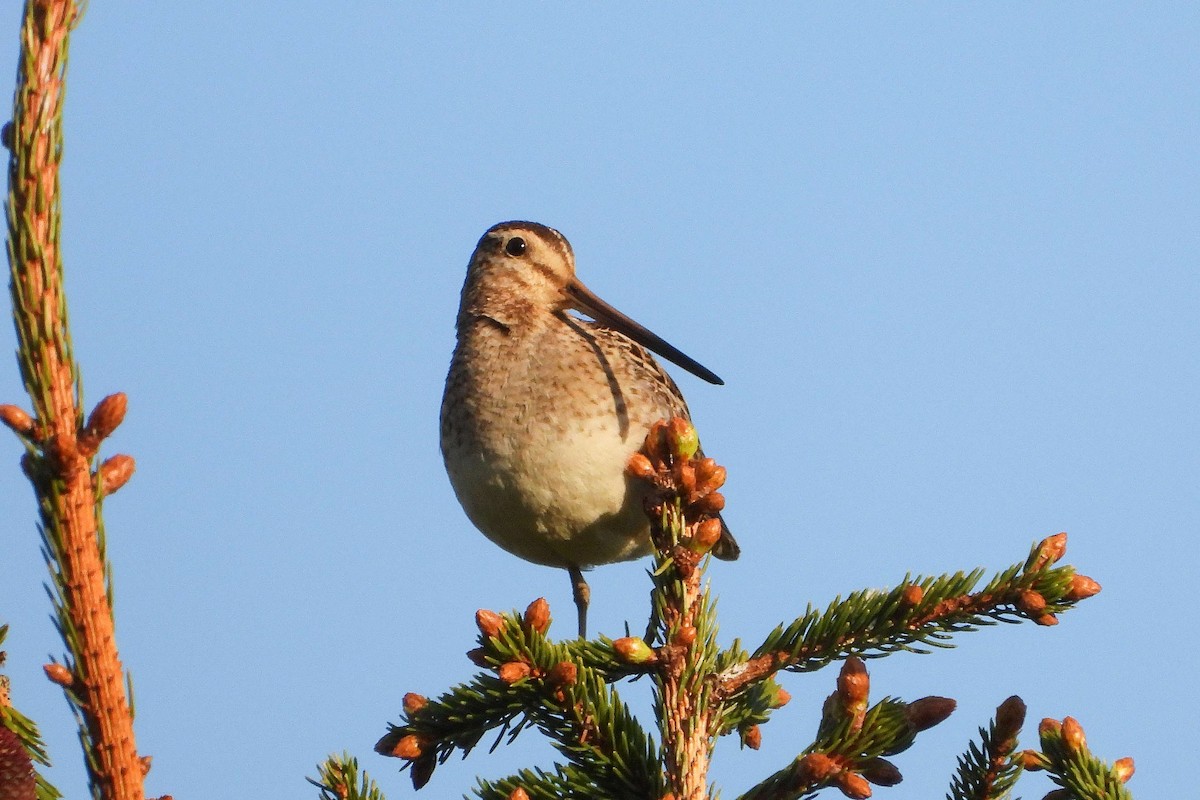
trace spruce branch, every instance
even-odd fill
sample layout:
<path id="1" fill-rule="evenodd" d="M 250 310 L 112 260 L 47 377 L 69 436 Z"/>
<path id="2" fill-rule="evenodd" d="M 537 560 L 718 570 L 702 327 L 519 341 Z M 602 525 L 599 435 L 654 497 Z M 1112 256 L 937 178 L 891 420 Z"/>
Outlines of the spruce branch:
<path id="1" fill-rule="evenodd" d="M 479 638 L 467 657 L 486 671 L 433 700 L 411 693 L 404 697 L 404 718 L 377 743 L 377 752 L 402 759 L 419 789 L 452 753 L 468 753 L 489 733 L 496 732 L 493 748 L 533 726 L 549 738 L 565 760 L 549 769 L 526 769 L 501 780 L 480 780 L 474 793 L 485 800 L 572 798 L 662 798 L 704 800 L 717 796 L 706 778 L 716 737 L 736 731 L 743 746 L 758 749 L 764 723 L 791 698 L 776 680 L 780 671 L 809 672 L 843 657 L 836 690 L 824 701 L 814 741 L 788 764 L 742 795 L 747 800 L 806 797 L 831 786 L 851 798 L 869 797 L 873 786 L 890 787 L 903 779 L 891 758 L 911 747 L 919 733 L 948 718 L 956 702 L 932 695 L 908 703 L 892 697 L 869 703 L 870 679 L 862 658 L 948 646 L 952 634 L 1001 621 L 1054 625 L 1058 614 L 1099 591 L 1099 585 L 1067 566 L 1055 567 L 1065 552 L 1065 533 L 1053 536 L 1034 547 L 1025 560 L 1000 572 L 981 587 L 983 570 L 936 577 L 907 577 L 895 590 L 858 592 L 834 601 L 823 613 L 812 609 L 787 627 L 779 626 L 753 654 L 736 642 L 724 650 L 718 648 L 715 605 L 703 577 L 709 554 L 725 535 L 721 517 L 724 470 L 700 453 L 691 423 L 678 419 L 653 425 L 641 450 L 628 460 L 627 475 L 650 484 L 645 503 L 654 551 L 650 618 L 644 636 L 551 642 L 549 606 L 538 598 L 522 613 L 477 612 Z M 1010 757 L 1020 719 L 1018 698 L 1002 704 L 996 722 L 962 760 L 954 786 L 973 800 L 998 800 L 1010 787 L 1020 768 Z M 645 677 L 652 685 L 660 745 L 656 745 L 621 702 L 615 683 L 630 677 Z"/>
<path id="2" fill-rule="evenodd" d="M 523 615 L 479 611 L 476 618 L 480 633 L 473 660 L 496 674 L 483 673 L 432 701 L 413 693 L 405 696 L 404 724 L 392 726 L 376 746 L 377 752 L 407 760 L 417 789 L 428 781 L 436 764 L 444 762 L 455 752 L 469 753 L 488 732 L 499 729 L 496 746 L 506 737 L 510 741 L 531 724 L 543 732 L 567 760 L 568 766 L 559 768 L 557 792 L 568 787 L 584 796 L 649 796 L 660 787 L 657 749 L 608 682 L 605 671 L 594 669 L 577 657 L 577 646 L 551 642 L 544 636 L 550 624 L 548 605 L 541 599 L 534 601 Z"/>
<path id="3" fill-rule="evenodd" d="M 1095 756 L 1088 748 L 1083 728 L 1075 718 L 1067 716 L 1061 722 L 1051 718 L 1043 719 L 1039 726 L 1040 751 L 1026 750 L 1019 757 L 1025 769 L 1031 771 L 1045 770 L 1053 782 L 1062 787 L 1047 794 L 1043 800 L 1131 800 L 1132 795 L 1125 785 L 1134 774 L 1133 758 L 1121 758 L 1110 764 Z"/>
<path id="4" fill-rule="evenodd" d="M 957 770 L 952 780 L 948 800 L 1004 800 L 1010 796 L 1013 787 L 1021 773 L 1021 762 L 1012 756 L 1018 744 L 1017 735 L 1025 720 L 1026 708 L 1020 697 L 1014 695 L 1006 700 L 998 707 L 996 715 L 987 728 L 979 728 L 980 743 L 971 742 L 966 753 L 959 757 Z"/>
<path id="5" fill-rule="evenodd" d="M 347 752 L 340 755 L 332 754 L 318 766 L 318 778 L 307 778 L 307 781 L 320 789 L 319 800 L 386 800 L 383 793 L 365 771 L 360 771 L 358 761 Z"/>
<path id="6" fill-rule="evenodd" d="M 586 788 L 581 788 L 575 781 L 569 768 L 557 764 L 555 773 L 551 774 L 539 769 L 525 769 L 510 777 L 495 781 L 480 780 L 474 792 L 482 800 L 588 800 L 597 797 Z"/>
<path id="7" fill-rule="evenodd" d="M 743 692 L 726 703 L 723 724 L 718 731 L 719 736 L 725 734 L 732 730 L 737 730 L 742 746 L 757 749 L 762 735 L 756 731 L 770 719 L 772 712 L 786 705 L 791 699 L 790 694 L 773 678 L 767 678 L 750 686 Z"/>
<path id="8" fill-rule="evenodd" d="M 907 750 L 913 743 L 918 733 L 944 721 L 954 709 L 955 702 L 946 698 L 928 697 L 909 703 L 893 698 L 886 698 L 872 706 L 868 704 L 870 685 L 869 676 L 863 662 L 855 656 L 843 662 L 837 681 L 837 689 L 825 700 L 815 740 L 792 762 L 743 794 L 739 800 L 791 800 L 812 795 L 822 788 L 835 787 L 852 799 L 871 796 L 870 784 L 892 786 L 903 780 L 899 770 L 884 756 L 893 756 Z"/>
<path id="9" fill-rule="evenodd" d="M 677 800 L 698 800 L 710 796 L 707 775 L 717 736 L 730 727 L 725 706 L 712 697 L 712 677 L 723 657 L 716 642 L 717 627 L 715 608 L 707 586 L 702 584 L 706 558 L 722 537 L 724 525 L 719 515 L 725 501 L 719 490 L 725 482 L 725 470 L 700 452 L 697 432 L 687 420 L 676 418 L 652 425 L 640 452 L 631 458 L 626 472 L 649 482 L 654 490 L 645 501 L 654 551 L 652 610 L 647 639 L 664 643 L 654 651 L 655 710 L 662 738 L 663 761 L 667 790 Z M 747 726 L 743 741 L 754 742 L 754 735 Z"/>
<path id="10" fill-rule="evenodd" d="M 43 551 L 51 576 L 50 589 L 58 627 L 68 651 L 63 667 L 74 677 L 64 685 L 69 704 L 77 717 L 93 796 L 105 800 L 142 800 L 145 763 L 137 756 L 127 680 L 115 645 L 110 568 L 105 558 L 101 504 L 104 496 L 117 490 L 133 471 L 129 456 L 115 456 L 92 471 L 99 444 L 121 423 L 125 409 L 124 394 L 104 398 L 85 422 L 78 368 L 72 353 L 59 238 L 61 228 L 59 170 L 63 148 L 62 116 L 69 37 L 80 11 L 72 0 L 28 0 L 25 6 L 12 122 L 4 127 L 4 141 L 10 150 L 6 212 L 10 281 L 20 372 L 33 406 L 33 415 L 13 406 L 0 407 L 0 420 L 17 433 L 26 450 L 21 466 L 32 483 L 38 502 Z"/>
<path id="11" fill-rule="evenodd" d="M 927 647 L 950 647 L 951 636 L 997 622 L 1015 623 L 1026 619 L 1044 627 L 1056 624 L 1058 615 L 1101 590 L 1099 584 L 1069 566 L 1053 567 L 1065 552 L 1066 533 L 1057 534 L 1035 545 L 1026 560 L 998 573 L 980 590 L 974 591 L 984 574 L 982 569 L 941 576 L 907 576 L 891 590 L 862 590 L 832 601 L 823 613 L 809 606 L 804 615 L 787 625 L 778 625 L 749 658 L 731 666 L 717 678 L 716 695 L 723 699 L 735 695 L 749 685 L 781 671 L 804 672 L 816 670 L 845 655 L 877 657 L 901 650 L 928 654 Z"/>

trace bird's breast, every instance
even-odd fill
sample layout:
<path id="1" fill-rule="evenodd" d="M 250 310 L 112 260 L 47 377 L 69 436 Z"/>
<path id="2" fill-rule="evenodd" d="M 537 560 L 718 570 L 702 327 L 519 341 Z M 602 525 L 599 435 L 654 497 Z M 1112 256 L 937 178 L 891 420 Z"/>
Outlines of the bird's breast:
<path id="1" fill-rule="evenodd" d="M 587 328 L 522 333 L 484 324 L 460 338 L 448 377 L 442 408 L 441 445 L 451 483 L 469 518 L 485 535 L 514 554 L 537 563 L 584 566 L 636 557 L 649 551 L 647 524 L 640 505 L 644 489 L 624 475 L 628 457 L 639 447 L 651 422 L 673 412 L 668 403 L 654 402 L 662 393 L 632 384 L 628 370 L 615 363 L 621 354 L 589 337 Z"/>

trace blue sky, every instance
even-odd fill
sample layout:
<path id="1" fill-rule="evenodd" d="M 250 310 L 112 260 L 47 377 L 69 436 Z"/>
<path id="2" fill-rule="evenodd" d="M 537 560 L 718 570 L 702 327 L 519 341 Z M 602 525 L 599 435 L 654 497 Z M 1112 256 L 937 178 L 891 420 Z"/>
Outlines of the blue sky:
<path id="1" fill-rule="evenodd" d="M 1006 567 L 1046 534 L 1070 532 L 1068 559 L 1106 588 L 1052 629 L 1007 625 L 960 638 L 958 650 L 871 662 L 875 696 L 952 695 L 960 711 L 896 761 L 907 778 L 889 797 L 942 796 L 957 755 L 1004 697 L 1017 692 L 1029 703 L 1028 744 L 1041 717 L 1079 717 L 1099 754 L 1137 759 L 1137 796 L 1179 794 L 1194 740 L 1182 710 L 1197 707 L 1194 584 L 1198 563 L 1200 220 L 1200 10 L 1187 4 L 928 4 L 740 10 L 716 6 L 407 4 L 92 3 L 72 42 L 63 184 L 64 242 L 73 333 L 89 402 L 118 389 L 130 394 L 130 416 L 108 447 L 137 457 L 138 475 L 106 507 L 122 652 L 137 689 L 139 747 L 155 757 L 147 791 L 185 796 L 305 797 L 303 778 L 328 751 L 355 751 L 394 798 L 411 795 L 408 778 L 370 751 L 407 690 L 432 694 L 471 675 L 472 613 L 549 598 L 560 636 L 573 630 L 566 576 L 515 560 L 476 534 L 456 503 L 441 465 L 436 422 L 465 262 L 482 230 L 503 219 L 531 219 L 557 227 L 574 243 L 580 276 L 601 296 L 723 376 L 716 388 L 676 371 L 709 452 L 729 469 L 727 518 L 744 548 L 742 561 L 712 568 L 725 639 L 754 644 L 778 622 L 858 588 L 895 585 L 906 573 Z M 52 778 L 72 797 L 86 791 L 71 718 L 39 666 L 61 648 L 48 621 L 32 498 L 12 439 L 0 478 L 5 570 L 0 595 L 16 703 L 43 725 L 57 763 Z M 729 798 L 787 762 L 810 741 L 833 672 L 784 678 L 795 700 L 765 728 L 760 752 L 722 741 L 712 774 Z M 637 563 L 594 570 L 592 628 L 612 635 L 644 625 L 648 581 Z M 458 796 L 474 781 L 552 758 L 530 733 L 516 748 L 444 765 L 423 796 Z M 15 59 L 19 2 L 1 0 L 0 27 Z M 0 401 L 24 401 L 15 362 L 0 370 Z M 1049 787 L 1031 775 L 1020 794 L 1036 798 Z M 644 709 L 645 685 L 628 693 Z"/>

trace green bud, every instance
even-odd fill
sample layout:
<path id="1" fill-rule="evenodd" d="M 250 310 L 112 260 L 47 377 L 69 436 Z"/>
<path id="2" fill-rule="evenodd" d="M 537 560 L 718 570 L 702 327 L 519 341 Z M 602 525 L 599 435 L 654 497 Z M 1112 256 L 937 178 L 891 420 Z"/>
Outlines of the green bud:
<path id="1" fill-rule="evenodd" d="M 668 444 L 672 455 L 687 460 L 692 458 L 699 448 L 698 435 L 693 425 L 685 419 L 680 417 L 671 418 L 667 431 Z"/>

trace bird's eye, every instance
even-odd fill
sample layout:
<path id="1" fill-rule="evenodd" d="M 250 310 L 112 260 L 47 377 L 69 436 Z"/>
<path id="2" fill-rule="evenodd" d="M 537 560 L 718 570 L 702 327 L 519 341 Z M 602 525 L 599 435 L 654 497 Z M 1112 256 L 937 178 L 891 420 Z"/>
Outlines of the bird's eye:
<path id="1" fill-rule="evenodd" d="M 520 237 L 513 237 L 505 244 L 505 251 L 512 256 L 518 256 L 523 255 L 526 251 L 527 245 L 524 239 Z"/>

